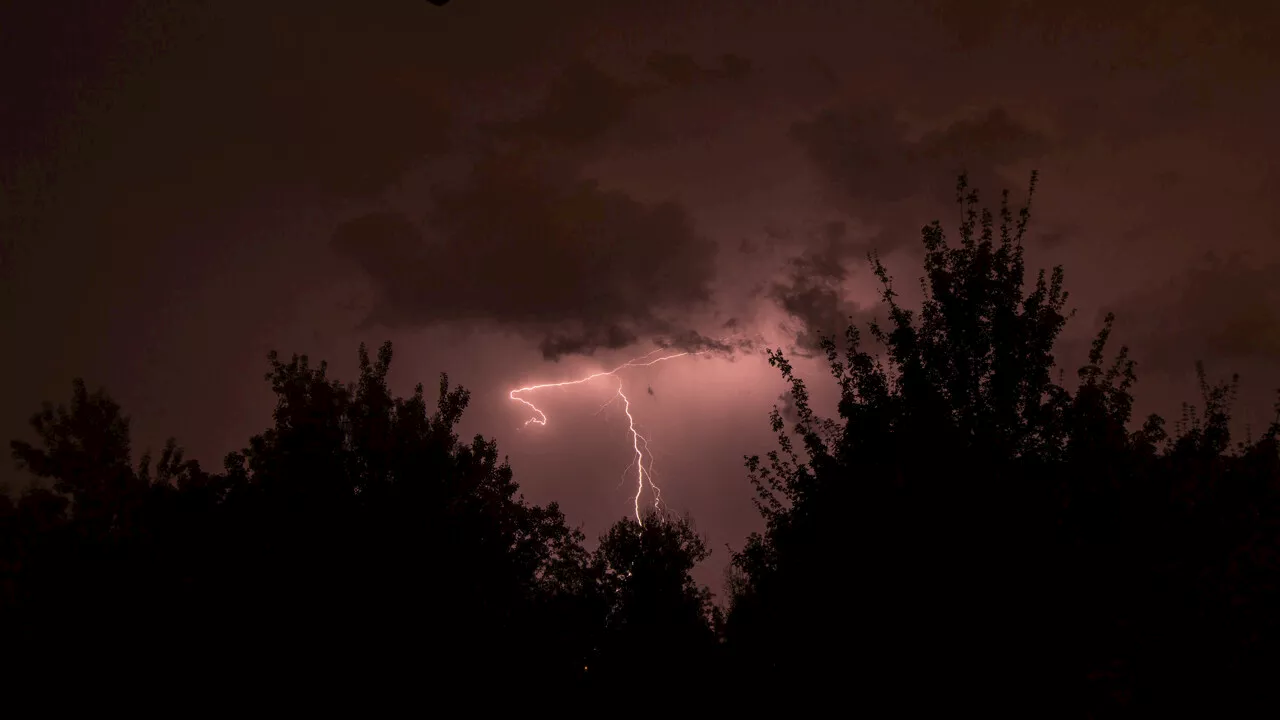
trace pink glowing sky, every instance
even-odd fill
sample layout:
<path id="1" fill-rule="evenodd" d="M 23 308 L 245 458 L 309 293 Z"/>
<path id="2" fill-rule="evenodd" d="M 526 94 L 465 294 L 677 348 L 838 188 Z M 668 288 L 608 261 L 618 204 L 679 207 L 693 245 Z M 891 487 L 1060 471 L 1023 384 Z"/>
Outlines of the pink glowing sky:
<path id="1" fill-rule="evenodd" d="M 1131 344 L 1140 363 L 1139 410 L 1175 415 L 1181 399 L 1193 399 L 1192 361 L 1203 357 L 1215 375 L 1242 372 L 1241 422 L 1262 423 L 1280 375 L 1278 150 L 1277 13 L 1247 2 L 1079 2 L 1060 10 L 1009 0 L 862 3 L 456 0 L 445 9 L 407 0 L 260 3 L 234 0 L 200 8 L 137 1 L 0 10 L 0 66 L 8 99 L 0 109 L 0 325 L 5 347 L 0 429 L 13 438 L 42 400 L 63 400 L 73 376 L 107 387 L 133 416 L 138 450 L 173 435 L 208 466 L 268 423 L 272 399 L 261 377 L 270 348 L 328 359 L 338 378 L 354 373 L 356 344 L 394 340 L 393 384 L 402 392 L 445 371 L 474 392 L 463 430 L 497 437 L 529 499 L 557 501 L 593 537 L 632 509 L 628 483 L 618 484 L 631 452 L 617 407 L 595 414 L 614 388 L 608 383 L 540 396 L 554 423 L 525 427 L 526 410 L 506 395 L 513 386 L 574 379 L 651 350 L 653 337 L 691 331 L 718 338 L 731 318 L 736 332 L 787 348 L 851 313 L 864 320 L 877 311 L 862 256 L 875 246 L 908 291 L 915 283 L 919 225 L 955 210 L 944 202 L 956 172 L 967 168 L 990 199 L 1003 186 L 1020 196 L 1031 168 L 1042 174 L 1028 256 L 1035 266 L 1064 262 L 1076 315 L 1059 350 L 1073 363 L 1106 309 L 1118 311 L 1117 339 Z M 716 551 L 702 578 L 716 584 L 730 545 L 758 527 L 741 458 L 771 448 L 767 414 L 784 387 L 758 351 L 637 368 L 623 376 L 669 508 L 692 514 Z M 832 388 L 814 364 L 801 362 L 827 409 Z M 0 480 L 26 482 L 3 467 Z"/>

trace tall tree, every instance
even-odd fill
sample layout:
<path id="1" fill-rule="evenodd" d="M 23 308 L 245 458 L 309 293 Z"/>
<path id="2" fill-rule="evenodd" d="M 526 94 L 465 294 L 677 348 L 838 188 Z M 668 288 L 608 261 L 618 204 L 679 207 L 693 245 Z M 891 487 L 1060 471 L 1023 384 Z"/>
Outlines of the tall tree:
<path id="1" fill-rule="evenodd" d="M 1191 698 L 1187 667 L 1225 681 L 1189 648 L 1222 652 L 1228 648 L 1209 641 L 1221 620 L 1202 620 L 1221 611 L 1224 588 L 1203 578 L 1239 566 L 1241 535 L 1216 521 L 1228 504 L 1233 514 L 1253 513 L 1264 528 L 1276 528 L 1275 425 L 1266 436 L 1228 455 L 1228 386 L 1205 387 L 1206 415 L 1170 444 L 1158 416 L 1130 431 L 1135 366 L 1125 349 L 1105 360 L 1113 317 L 1107 316 L 1073 390 L 1053 381 L 1053 346 L 1068 316 L 1062 268 L 1026 281 L 1022 242 L 1030 215 L 1028 206 L 1013 214 L 1006 194 L 997 215 L 977 208 L 978 199 L 961 177 L 956 196 L 963 210 L 958 242 L 949 243 L 939 223 L 924 227 L 924 300 L 917 313 L 901 306 L 888 272 L 874 255 L 868 259 L 881 284 L 889 323 L 868 328 L 880 352 L 865 351 L 857 327 L 847 329 L 843 351 L 829 338 L 823 348 L 840 391 L 839 420 L 818 418 L 809 407 L 808 389 L 779 350 L 769 357 L 790 385 L 798 419 L 789 428 L 776 408 L 771 418 L 780 448 L 746 462 L 766 527 L 734 555 L 729 640 L 746 668 L 767 668 L 780 685 L 857 677 L 861 690 L 927 701 L 918 689 L 975 695 L 986 702 L 1018 696 L 1067 697 L 1087 705 Z M 1270 600 L 1273 585 L 1263 583 L 1244 594 L 1253 601 Z M 1271 546 L 1277 535 L 1259 529 L 1248 547 Z M 1197 618 L 1177 632 L 1150 621 Z M 1233 648 L 1239 667 L 1259 667 Z"/>

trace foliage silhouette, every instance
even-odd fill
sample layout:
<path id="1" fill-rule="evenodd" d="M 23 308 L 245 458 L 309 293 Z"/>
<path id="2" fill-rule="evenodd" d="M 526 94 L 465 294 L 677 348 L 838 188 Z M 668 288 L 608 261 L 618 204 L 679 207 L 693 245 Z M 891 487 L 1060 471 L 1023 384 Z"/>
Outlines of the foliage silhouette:
<path id="1" fill-rule="evenodd" d="M 387 343 L 373 360 L 361 347 L 359 381 L 343 385 L 299 355 L 286 362 L 272 354 L 267 378 L 277 399 L 273 425 L 226 459 L 224 473 L 207 474 L 170 441 L 154 467 L 147 456 L 135 468 L 130 465 L 128 423 L 114 401 L 75 382 L 70 407 L 47 408 L 32 419 L 43 446 L 13 442 L 14 457 L 37 474 L 55 479 L 53 491 L 35 490 L 3 507 L 5 609 L 25 619 L 8 630 L 30 650 L 119 642 L 210 665 L 287 662 L 332 676 L 416 672 L 437 664 L 436 672 L 467 674 L 480 667 L 514 676 L 518 666 L 502 659 L 544 645 L 544 658 L 520 674 L 575 676 L 585 649 L 564 641 L 547 614 L 564 613 L 562 595 L 582 596 L 590 558 L 556 506 L 526 504 L 493 442 L 478 436 L 466 444 L 453 432 L 469 397 L 441 375 L 439 400 L 431 413 L 420 385 L 409 398 L 392 397 L 385 384 L 393 354 Z M 397 646 L 424 656 L 418 667 L 393 660 Z"/>
<path id="2" fill-rule="evenodd" d="M 604 687 L 634 687 L 634 677 L 645 677 L 648 681 L 661 680 L 664 690 L 690 692 L 697 690 L 715 656 L 716 642 L 711 623 L 713 610 L 710 591 L 697 585 L 690 574 L 694 567 L 710 555 L 703 538 L 695 532 L 690 518 L 667 518 L 649 511 L 642 524 L 628 517 L 619 521 L 602 537 L 593 561 L 607 604 L 605 631 L 595 662 L 599 669 L 594 680 Z"/>
<path id="3" fill-rule="evenodd" d="M 855 326 L 848 327 L 842 349 L 829 337 L 822 346 L 840 391 L 839 421 L 816 417 L 805 385 L 779 350 L 769 358 L 790 384 L 797 420 L 789 428 L 776 408 L 771 417 L 779 448 L 746 463 L 766 529 L 734 554 L 727 635 L 739 672 L 763 667 L 780 687 L 832 682 L 861 693 L 903 703 L 977 702 L 1084 712 L 1107 707 L 1216 707 L 1264 690 L 1276 657 L 1277 565 L 1280 413 L 1263 437 L 1229 448 L 1229 386 L 1202 384 L 1204 411 L 1190 410 L 1180 434 L 1169 439 L 1158 416 L 1129 431 L 1135 371 L 1126 348 L 1106 359 L 1113 317 L 1107 316 L 1073 390 L 1053 381 L 1053 345 L 1068 316 L 1062 267 L 1026 285 L 1022 241 L 1030 217 L 1029 204 L 1014 215 L 1006 192 L 997 215 L 983 209 L 962 176 L 956 196 L 963 210 L 958 244 L 950 244 L 938 222 L 924 228 L 924 301 L 918 313 L 900 306 L 888 271 L 873 254 L 869 259 L 888 310 L 888 326 L 872 323 L 868 331 L 883 353 L 868 353 Z"/>

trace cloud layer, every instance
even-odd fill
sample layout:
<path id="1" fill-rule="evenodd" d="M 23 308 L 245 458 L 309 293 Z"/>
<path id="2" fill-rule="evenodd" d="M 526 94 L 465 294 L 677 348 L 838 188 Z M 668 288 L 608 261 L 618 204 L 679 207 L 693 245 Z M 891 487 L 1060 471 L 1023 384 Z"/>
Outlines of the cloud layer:
<path id="1" fill-rule="evenodd" d="M 548 359 L 630 346 L 644 339 L 687 348 L 712 342 L 689 327 L 688 316 L 708 309 L 718 246 L 699 232 L 689 211 L 676 200 L 642 201 L 622 191 L 603 187 L 583 168 L 607 143 L 658 142 L 662 139 L 635 122 L 635 103 L 664 89 L 742 78 L 751 65 L 739 56 L 725 56 L 718 67 L 706 68 L 688 55 L 653 55 L 646 69 L 660 80 L 627 81 L 581 59 L 565 65 L 534 108 L 519 118 L 478 124 L 478 147 L 471 148 L 464 164 L 470 167 L 460 180 L 440 183 L 432 189 L 424 222 L 418 224 L 401 214 L 382 211 L 349 220 L 335 231 L 331 247 L 358 265 L 372 281 L 376 298 L 367 322 L 392 328 L 453 322 L 486 323 L 534 338 Z"/>
<path id="2" fill-rule="evenodd" d="M 877 308 L 858 306 L 847 299 L 845 283 L 856 274 L 870 278 L 865 266 L 868 252 L 887 254 L 916 240 L 921 226 L 936 219 L 958 217 L 955 201 L 955 178 L 961 173 L 968 174 L 971 186 L 981 190 L 986 204 L 996 203 L 1003 188 L 1001 168 L 1043 155 L 1052 146 L 1049 138 L 1015 119 L 1007 109 L 998 106 L 965 115 L 939 128 L 919 133 L 887 107 L 855 106 L 828 107 L 791 127 L 791 138 L 801 147 L 843 211 L 871 228 L 869 232 L 852 233 L 844 222 L 830 222 L 789 265 L 785 277 L 771 284 L 769 295 L 799 325 L 794 328 L 797 352 L 814 353 L 822 336 L 840 335 L 851 319 L 866 320 Z"/>
<path id="3" fill-rule="evenodd" d="M 438 188 L 425 231 L 400 214 L 377 213 L 348 221 L 334 234 L 333 248 L 359 265 L 373 281 L 377 295 L 369 320 L 389 327 L 457 321 L 490 323 L 538 337 L 547 358 L 631 345 L 641 336 L 671 333 L 680 314 L 701 308 L 709 301 L 716 246 L 697 232 L 685 208 L 673 202 L 647 204 L 570 174 L 555 172 L 531 156 L 497 153 L 478 162 L 470 179 L 458 188 Z"/>
<path id="4" fill-rule="evenodd" d="M 1160 372 L 1186 372 L 1196 360 L 1210 361 L 1221 367 L 1232 368 L 1243 362 L 1257 361 L 1280 366 L 1280 291 L 1274 279 L 1280 274 L 1280 262 L 1260 262 L 1239 256 L 1223 258 L 1210 254 L 1197 266 L 1189 268 L 1153 291 L 1132 295 L 1106 308 L 1116 312 L 1125 334 L 1138 345 L 1144 366 Z"/>

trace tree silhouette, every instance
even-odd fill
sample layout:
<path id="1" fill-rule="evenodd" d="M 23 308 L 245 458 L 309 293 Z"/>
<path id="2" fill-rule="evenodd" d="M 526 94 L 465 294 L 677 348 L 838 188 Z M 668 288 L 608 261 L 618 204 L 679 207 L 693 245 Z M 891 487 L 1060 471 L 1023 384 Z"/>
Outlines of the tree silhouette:
<path id="1" fill-rule="evenodd" d="M 773 682 L 786 686 L 856 677 L 856 689 L 903 703 L 970 697 L 986 704 L 1050 697 L 1084 710 L 1107 705 L 1208 702 L 1210 688 L 1262 688 L 1243 679 L 1265 667 L 1255 648 L 1275 648 L 1273 622 L 1259 615 L 1240 625 L 1228 620 L 1232 602 L 1275 609 L 1274 580 L 1277 424 L 1257 440 L 1228 451 L 1228 387 L 1204 387 L 1206 412 L 1170 443 L 1157 416 L 1129 432 L 1135 368 L 1125 348 L 1105 360 L 1113 318 L 1108 315 L 1073 391 L 1053 381 L 1053 345 L 1066 320 L 1064 276 L 1060 267 L 1026 285 L 1022 244 L 1030 209 L 1012 213 L 1006 193 L 997 216 L 981 210 L 962 176 L 956 194 L 963 211 L 958 244 L 949 244 L 938 222 L 924 228 L 924 300 L 918 313 L 900 306 L 889 273 L 873 254 L 869 259 L 881 285 L 889 323 L 868 328 L 882 354 L 865 351 L 858 328 L 849 326 L 842 351 L 831 338 L 822 345 L 840 390 L 839 421 L 818 418 L 809 407 L 807 387 L 779 350 L 769 357 L 789 383 L 798 420 L 789 428 L 776 408 L 771 419 L 780 448 L 746 462 L 767 530 L 752 536 L 734 556 L 728 639 L 742 668 L 768 668 Z M 1251 580 L 1228 587 L 1208 577 L 1225 572 Z M 1222 522 L 1247 516 L 1256 532 Z"/>
<path id="2" fill-rule="evenodd" d="M 531 671 L 577 677 L 585 647 L 562 643 L 546 619 L 563 610 L 566 595 L 586 596 L 591 575 L 581 533 L 568 527 L 558 507 L 526 504 L 494 443 L 481 437 L 463 443 L 454 431 L 470 396 L 442 375 L 435 410 L 430 412 L 421 386 L 408 398 L 392 397 L 386 383 L 393 352 L 387 343 L 373 360 L 361 346 L 359 380 L 349 385 L 328 378 L 325 363 L 314 368 L 303 355 L 284 362 L 272 353 L 267 378 L 277 399 L 273 425 L 226 459 L 224 473 L 206 475 L 170 441 L 154 466 L 149 456 L 131 467 L 127 421 L 105 393 L 90 394 L 77 381 L 70 408 L 47 408 L 32 420 L 42 444 L 13 443 L 15 458 L 37 474 L 54 479 L 54 489 L 31 492 L 2 508 L 6 608 L 25 617 L 21 639 L 31 648 L 117 642 L 208 666 L 222 666 L 230 652 L 247 672 L 285 661 L 301 671 L 353 677 L 416 672 L 437 664 L 446 675 L 486 671 L 498 678 L 531 673 L 503 660 L 535 643 L 548 644 L 552 657 Z M 410 649 L 421 659 L 409 665 L 388 651 L 389 644 Z M 236 647 L 262 648 L 242 658 Z M 76 630 L 66 627 L 70 616 L 83 621 Z"/>
<path id="3" fill-rule="evenodd" d="M 628 518 L 620 519 L 601 539 L 593 560 L 606 602 L 605 629 L 594 660 L 593 682 L 610 687 L 632 687 L 639 676 L 670 690 L 692 691 L 705 681 L 708 666 L 714 659 L 715 639 L 711 625 L 712 609 L 710 592 L 696 583 L 690 572 L 711 553 L 688 517 L 666 517 L 649 511 L 641 522 Z"/>
<path id="4" fill-rule="evenodd" d="M 118 405 L 101 391 L 89 393 L 82 379 L 73 381 L 71 406 L 46 406 L 31 418 L 30 423 L 38 435 L 43 449 L 15 440 L 11 444 L 14 460 L 38 477 L 54 479 L 54 491 L 72 496 L 77 518 L 83 526 L 100 533 L 127 522 L 126 514 L 135 501 L 137 493 L 146 487 L 131 468 L 129 422 Z"/>

